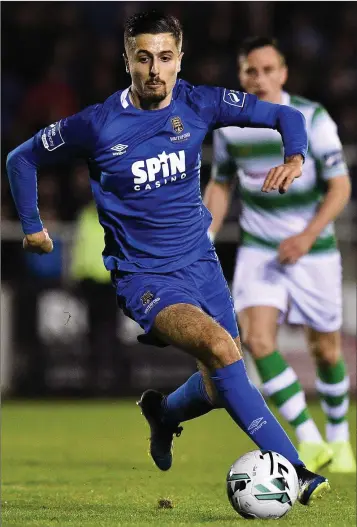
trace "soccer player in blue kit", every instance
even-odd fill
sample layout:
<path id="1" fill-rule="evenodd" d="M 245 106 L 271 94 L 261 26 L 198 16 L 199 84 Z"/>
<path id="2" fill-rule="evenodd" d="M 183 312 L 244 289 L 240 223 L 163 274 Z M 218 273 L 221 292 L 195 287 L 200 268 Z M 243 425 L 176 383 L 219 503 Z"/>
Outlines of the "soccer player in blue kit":
<path id="1" fill-rule="evenodd" d="M 24 233 L 24 249 L 42 254 L 50 252 L 54 246 L 40 219 L 37 201 L 37 168 L 82 156 L 87 160 L 94 199 L 105 235 L 104 264 L 111 273 L 119 307 L 129 316 L 138 322 L 145 332 L 140 341 L 155 345 L 173 345 L 194 356 L 198 363 L 198 371 L 182 386 L 166 397 L 153 389 L 145 391 L 138 403 L 151 428 L 150 452 L 160 470 L 168 470 L 172 463 L 172 441 L 181 431 L 180 423 L 204 414 L 215 408 L 224 408 L 241 429 L 263 450 L 272 450 L 286 457 L 295 467 L 299 479 L 301 503 L 307 504 L 330 488 L 327 479 L 307 470 L 290 440 L 266 405 L 262 396 L 248 379 L 243 361 L 232 299 L 214 248 L 207 234 L 212 217 L 202 202 L 200 188 L 201 145 L 207 132 L 219 127 L 229 126 L 274 128 L 281 133 L 285 151 L 285 164 L 271 169 L 261 189 L 265 192 L 276 191 L 285 192 L 296 177 L 300 176 L 308 145 L 303 115 L 293 108 L 259 101 L 256 96 L 219 87 L 193 86 L 178 78 L 182 56 L 182 28 L 175 17 L 150 11 L 132 16 L 126 23 L 124 33 L 126 69 L 131 78 L 131 86 L 112 95 L 104 103 L 91 106 L 40 131 L 8 155 L 7 170 L 12 192 Z"/>

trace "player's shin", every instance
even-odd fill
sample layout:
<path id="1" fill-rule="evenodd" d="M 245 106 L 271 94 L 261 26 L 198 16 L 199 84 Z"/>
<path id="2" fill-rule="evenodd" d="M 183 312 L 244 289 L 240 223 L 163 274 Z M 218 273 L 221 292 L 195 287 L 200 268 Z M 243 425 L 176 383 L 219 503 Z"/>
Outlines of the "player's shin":
<path id="1" fill-rule="evenodd" d="M 322 439 L 321 435 L 307 408 L 305 395 L 302 387 L 293 369 L 287 363 L 280 353 L 276 351 L 264 357 L 255 359 L 256 366 L 263 384 L 263 392 L 266 398 L 268 395 L 278 408 L 279 412 L 289 423 L 295 430 L 298 441 L 303 442 L 321 443 Z"/>
<path id="2" fill-rule="evenodd" d="M 335 364 L 322 363 L 317 367 L 318 378 L 316 382 L 316 387 L 321 399 L 321 406 L 327 418 L 326 434 L 328 442 L 343 441 L 349 441 L 349 433 L 347 417 L 349 402 L 349 379 L 346 370 L 346 365 L 342 358 Z"/>
<path id="3" fill-rule="evenodd" d="M 182 385 L 166 397 L 163 401 L 163 422 L 169 424 L 177 424 L 185 421 L 190 420 L 205 414 L 212 410 L 214 407 L 207 393 L 204 385 L 203 378 L 200 372 L 196 372 Z"/>
<path id="4" fill-rule="evenodd" d="M 237 424 L 244 429 L 247 434 L 256 444 L 261 450 L 272 450 L 284 456 L 293 464 L 303 464 L 299 457 L 298 453 L 285 432 L 276 419 L 270 411 L 259 391 L 250 381 L 247 375 L 243 360 L 239 360 L 234 363 L 214 371 L 212 378 L 220 398 L 225 408 Z"/>

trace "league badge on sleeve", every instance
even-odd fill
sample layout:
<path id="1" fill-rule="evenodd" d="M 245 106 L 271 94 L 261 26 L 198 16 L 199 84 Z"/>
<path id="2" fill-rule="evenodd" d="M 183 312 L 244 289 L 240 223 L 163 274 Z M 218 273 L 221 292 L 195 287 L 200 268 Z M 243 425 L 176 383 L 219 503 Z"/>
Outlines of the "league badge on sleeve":
<path id="1" fill-rule="evenodd" d="M 57 148 L 63 145 L 65 142 L 61 134 L 60 125 L 62 121 L 58 121 L 45 128 L 41 137 L 44 147 L 49 151 L 55 150 Z"/>
<path id="2" fill-rule="evenodd" d="M 224 89 L 223 100 L 225 102 L 228 104 L 238 107 L 242 108 L 244 105 L 246 94 L 247 93 L 235 90 L 230 90 Z"/>
<path id="3" fill-rule="evenodd" d="M 341 163 L 344 163 L 344 158 L 343 153 L 340 149 L 335 151 L 331 152 L 323 156 L 324 163 L 327 168 L 330 168 Z"/>

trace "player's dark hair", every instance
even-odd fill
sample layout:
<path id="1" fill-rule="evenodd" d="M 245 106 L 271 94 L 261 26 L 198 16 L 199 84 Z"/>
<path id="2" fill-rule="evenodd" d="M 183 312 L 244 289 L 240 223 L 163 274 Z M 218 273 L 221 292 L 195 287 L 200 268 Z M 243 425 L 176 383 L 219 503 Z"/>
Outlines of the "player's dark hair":
<path id="1" fill-rule="evenodd" d="M 124 27 L 124 42 L 127 43 L 129 38 L 145 33 L 151 34 L 168 33 L 172 34 L 174 37 L 178 48 L 181 45 L 183 32 L 181 24 L 177 18 L 172 15 L 168 15 L 155 10 L 148 11 L 135 14 L 128 18 Z"/>
<path id="2" fill-rule="evenodd" d="M 248 54 L 254 50 L 262 48 L 268 46 L 273 47 L 281 57 L 283 63 L 285 63 L 285 57 L 283 52 L 279 46 L 277 39 L 269 37 L 261 36 L 257 36 L 253 37 L 250 37 L 244 40 L 241 44 L 238 50 L 238 58 L 246 58 Z"/>

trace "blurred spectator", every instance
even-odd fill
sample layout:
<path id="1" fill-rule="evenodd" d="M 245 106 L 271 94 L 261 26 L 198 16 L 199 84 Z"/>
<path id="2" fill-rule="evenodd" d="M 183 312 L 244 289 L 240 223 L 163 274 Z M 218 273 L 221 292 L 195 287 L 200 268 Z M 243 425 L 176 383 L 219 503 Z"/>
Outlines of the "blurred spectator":
<path id="1" fill-rule="evenodd" d="M 88 328 L 89 370 L 88 389 L 99 389 L 104 391 L 110 388 L 115 389 L 114 383 L 119 369 L 118 364 L 121 359 L 117 349 L 116 330 L 117 313 L 115 307 L 115 293 L 111 281 L 110 273 L 105 269 L 102 257 L 102 251 L 104 247 L 103 229 L 98 221 L 97 211 L 93 201 L 84 207 L 77 219 L 76 233 L 71 254 L 72 258 L 71 267 L 71 278 L 75 282 L 77 291 L 88 308 L 89 321 Z"/>
<path id="2" fill-rule="evenodd" d="M 19 104 L 23 96 L 24 87 L 19 77 L 10 73 L 4 73 L 2 77 L 1 88 L 2 109 L 1 122 L 3 136 L 8 137 L 11 132 L 13 122 L 15 118 Z"/>
<path id="3" fill-rule="evenodd" d="M 303 10 L 296 13 L 293 17 L 293 21 L 292 32 L 289 36 L 290 46 L 294 53 L 301 61 L 308 62 L 316 61 L 321 59 L 325 53 L 327 48 L 326 43 L 319 26 L 315 22 L 309 11 Z"/>
<path id="4" fill-rule="evenodd" d="M 92 201 L 84 207 L 80 213 L 76 222 L 77 226 L 75 239 L 73 245 L 72 251 L 71 276 L 74 281 L 79 281 L 89 280 L 97 284 L 111 284 L 110 274 L 104 266 L 102 258 L 102 251 L 104 248 L 104 236 L 103 229 L 99 223 L 97 211 L 94 202 Z"/>
<path id="5" fill-rule="evenodd" d="M 72 169 L 71 175 L 64 192 L 66 197 L 66 203 L 63 204 L 63 209 L 66 210 L 65 217 L 71 219 L 75 218 L 80 210 L 90 202 L 92 198 L 92 193 L 89 178 L 87 165 L 81 162 L 77 162 Z"/>
<path id="6" fill-rule="evenodd" d="M 76 112 L 79 108 L 76 95 L 67 80 L 66 72 L 60 67 L 56 65 L 51 65 L 45 72 L 41 80 L 36 84 L 31 87 L 25 96 L 19 112 L 17 125 L 18 135 L 21 136 L 20 141 L 26 139 L 35 133 L 41 128 L 48 125 Z M 68 49 L 64 52 L 68 53 Z"/>

